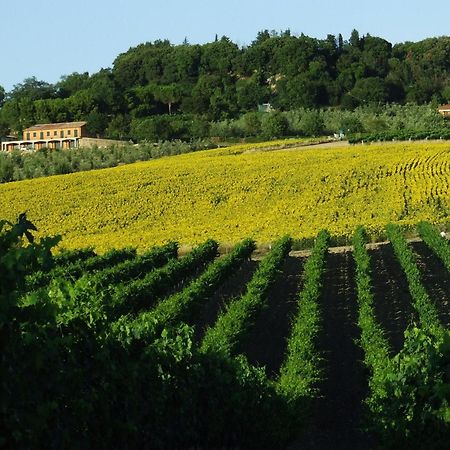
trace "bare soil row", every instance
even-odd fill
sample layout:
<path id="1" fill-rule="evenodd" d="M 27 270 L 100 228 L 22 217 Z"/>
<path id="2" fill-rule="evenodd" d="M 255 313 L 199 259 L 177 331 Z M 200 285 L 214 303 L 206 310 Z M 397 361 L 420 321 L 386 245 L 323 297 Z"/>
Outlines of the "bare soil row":
<path id="1" fill-rule="evenodd" d="M 368 393 L 367 374 L 363 365 L 364 354 L 358 344 L 359 337 L 357 301 L 355 282 L 355 265 L 350 248 L 338 252 L 330 251 L 327 256 L 325 276 L 321 298 L 322 330 L 317 344 L 322 360 L 323 380 L 318 387 L 322 395 L 314 403 L 310 416 L 310 420 L 298 441 L 293 443 L 291 448 L 314 449 L 359 449 L 374 448 L 374 438 L 364 430 L 364 400 Z M 277 280 L 269 292 L 267 306 L 240 344 L 239 352 L 245 355 L 252 364 L 265 367 L 270 378 L 276 378 L 285 356 L 292 320 L 298 308 L 298 295 L 302 286 L 302 271 L 306 256 L 291 253 L 284 263 Z M 405 276 L 390 244 L 372 246 L 369 252 L 371 259 L 372 280 L 376 317 L 385 331 L 394 355 L 403 347 L 404 332 L 410 323 L 417 320 Z M 430 296 L 438 307 L 443 324 L 450 327 L 450 276 L 445 267 L 423 242 L 411 242 L 422 274 L 424 284 Z M 213 325 L 219 313 L 231 299 L 242 295 L 259 262 L 250 260 L 220 288 L 210 300 L 196 320 L 196 340 L 200 341 L 206 328 Z"/>

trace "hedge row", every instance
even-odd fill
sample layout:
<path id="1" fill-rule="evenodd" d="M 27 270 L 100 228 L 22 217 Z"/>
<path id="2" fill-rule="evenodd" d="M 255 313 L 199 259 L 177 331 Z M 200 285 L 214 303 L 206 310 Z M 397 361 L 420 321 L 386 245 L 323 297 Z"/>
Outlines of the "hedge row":
<path id="1" fill-rule="evenodd" d="M 437 309 L 426 291 L 421 279 L 421 275 L 416 262 L 416 256 L 408 245 L 399 227 L 393 224 L 388 224 L 386 227 L 387 236 L 393 246 L 394 252 L 404 271 L 407 278 L 410 293 L 413 300 L 413 305 L 419 315 L 422 328 L 435 327 L 440 325 Z"/>
<path id="2" fill-rule="evenodd" d="M 320 376 L 319 362 L 320 358 L 317 351 L 317 337 L 321 329 L 321 311 L 318 303 L 321 291 L 327 251 L 330 237 L 328 231 L 322 230 L 317 237 L 311 255 L 305 263 L 303 274 L 303 287 L 298 298 L 298 312 L 292 326 L 292 330 L 288 342 L 286 358 L 280 370 L 280 376 L 277 383 L 278 390 L 291 402 L 313 395 L 315 385 Z"/>
<path id="3" fill-rule="evenodd" d="M 235 247 L 231 253 L 209 265 L 205 272 L 192 282 L 183 290 L 163 300 L 150 311 L 141 313 L 131 322 L 126 316 L 114 324 L 113 328 L 121 340 L 128 342 L 135 340 L 143 340 L 147 341 L 158 334 L 164 328 L 182 321 L 190 323 L 207 300 L 224 281 L 241 266 L 244 261 L 250 257 L 255 248 L 254 240 L 247 239 Z"/>
<path id="4" fill-rule="evenodd" d="M 201 351 L 206 352 L 215 352 L 228 355 L 232 355 L 244 333 L 251 327 L 256 317 L 265 305 L 268 291 L 277 277 L 279 269 L 281 265 L 291 249 L 291 237 L 285 236 L 276 243 L 269 254 L 263 259 L 248 285 L 246 292 L 243 296 L 229 303 L 226 309 L 218 318 L 214 326 L 208 329 L 205 334 L 201 346 Z"/>
<path id="5" fill-rule="evenodd" d="M 148 273 L 144 278 L 114 286 L 114 291 L 108 306 L 108 316 L 112 319 L 117 318 L 122 314 L 137 313 L 140 311 L 154 306 L 158 299 L 167 293 L 177 285 L 200 269 L 204 267 L 217 256 L 218 247 L 218 243 L 212 240 L 208 240 L 203 244 L 195 248 L 187 255 L 180 259 L 172 259 L 166 266 Z"/>
<path id="6" fill-rule="evenodd" d="M 354 144 L 364 142 L 391 141 L 421 140 L 436 139 L 441 139 L 450 140 L 450 129 L 441 129 L 443 130 L 417 131 L 407 131 L 409 130 L 401 131 L 402 130 L 373 133 L 365 133 L 355 134 L 349 137 L 349 143 Z"/>

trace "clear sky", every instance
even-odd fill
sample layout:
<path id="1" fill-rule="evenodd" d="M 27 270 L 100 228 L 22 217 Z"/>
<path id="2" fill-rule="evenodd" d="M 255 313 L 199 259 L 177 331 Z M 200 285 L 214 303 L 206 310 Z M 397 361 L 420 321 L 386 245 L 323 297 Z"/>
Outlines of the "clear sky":
<path id="1" fill-rule="evenodd" d="M 347 0 L 231 0 L 224 1 L 190 0 L 3 0 L 1 7 L 0 38 L 0 84 L 8 91 L 28 77 L 34 76 L 41 80 L 51 83 L 57 82 L 61 76 L 76 72 L 96 73 L 99 69 L 110 67 L 117 55 L 138 44 L 159 39 L 168 39 L 175 44 L 181 43 L 186 37 L 191 44 L 213 41 L 216 34 L 220 37 L 224 34 L 239 45 L 251 44 L 258 31 L 266 29 L 279 31 L 289 29 L 294 33 L 303 33 L 309 36 L 322 39 L 328 34 L 342 34 L 346 40 L 354 27 L 363 35 L 367 33 L 384 38 L 393 43 L 421 40 L 425 38 L 450 34 L 450 0 L 379 0 L 375 1 Z"/>

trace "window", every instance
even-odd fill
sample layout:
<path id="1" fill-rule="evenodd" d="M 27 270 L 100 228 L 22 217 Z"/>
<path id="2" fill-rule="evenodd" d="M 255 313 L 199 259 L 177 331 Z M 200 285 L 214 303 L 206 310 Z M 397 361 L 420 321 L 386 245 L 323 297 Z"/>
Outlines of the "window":
<path id="1" fill-rule="evenodd" d="M 31 133 L 27 132 L 26 137 L 27 140 L 30 140 L 30 134 Z"/>
<path id="2" fill-rule="evenodd" d="M 40 139 L 44 139 L 44 132 L 40 132 Z"/>
<path id="3" fill-rule="evenodd" d="M 74 137 L 78 137 L 78 129 L 75 129 L 74 132 Z"/>
<path id="4" fill-rule="evenodd" d="M 36 137 L 37 135 L 37 133 L 35 132 L 33 132 L 33 137 Z"/>
<path id="5" fill-rule="evenodd" d="M 47 131 L 47 137 L 51 136 L 50 135 L 50 131 Z"/>
<path id="6" fill-rule="evenodd" d="M 70 136 L 71 134 L 71 130 L 67 130 L 67 135 Z"/>
<path id="7" fill-rule="evenodd" d="M 64 136 L 64 132 L 62 129 L 60 132 L 60 137 L 63 138 Z"/>
<path id="8" fill-rule="evenodd" d="M 57 131 L 54 131 L 54 136 L 57 136 Z"/>

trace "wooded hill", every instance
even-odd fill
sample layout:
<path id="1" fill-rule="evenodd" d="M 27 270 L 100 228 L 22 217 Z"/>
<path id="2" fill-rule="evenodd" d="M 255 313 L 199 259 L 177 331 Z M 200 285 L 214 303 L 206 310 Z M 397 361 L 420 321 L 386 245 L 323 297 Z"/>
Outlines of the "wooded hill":
<path id="1" fill-rule="evenodd" d="M 416 43 L 410 42 L 393 45 L 384 39 L 368 35 L 362 36 L 354 29 L 348 41 L 341 36 L 328 35 L 326 39 L 317 39 L 303 35 L 295 36 L 288 31 L 278 33 L 265 30 L 258 33 L 256 39 L 248 46 L 240 47 L 225 36 L 212 42 L 201 45 L 191 45 L 186 41 L 180 45 L 174 45 L 165 39 L 139 45 L 118 56 L 110 69 L 103 69 L 94 74 L 74 73 L 63 77 L 54 85 L 32 78 L 26 79 L 5 95 L 0 87 L 0 136 L 12 131 L 20 134 L 24 127 L 37 123 L 87 120 L 91 133 L 112 138 L 147 139 L 151 140 L 207 136 L 212 122 L 239 117 L 245 114 L 255 114 L 260 104 L 269 103 L 276 109 L 283 111 L 305 108 L 337 107 L 348 109 L 371 104 L 404 103 L 426 104 L 432 101 L 436 104 L 450 101 L 450 37 L 431 38 Z"/>

